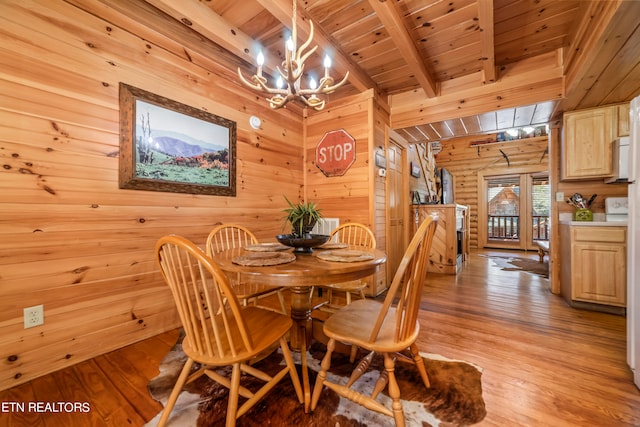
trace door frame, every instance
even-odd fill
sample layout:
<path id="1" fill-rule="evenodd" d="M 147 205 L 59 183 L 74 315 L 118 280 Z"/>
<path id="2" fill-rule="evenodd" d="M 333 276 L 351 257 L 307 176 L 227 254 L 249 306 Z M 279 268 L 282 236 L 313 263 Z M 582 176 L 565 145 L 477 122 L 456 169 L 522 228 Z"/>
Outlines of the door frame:
<path id="1" fill-rule="evenodd" d="M 478 229 L 477 233 L 478 239 L 478 247 L 481 248 L 489 247 L 488 243 L 486 225 L 488 214 L 487 210 L 486 183 L 486 178 L 492 176 L 541 173 L 549 173 L 549 169 L 547 164 L 529 165 L 524 166 L 492 168 L 478 171 L 477 181 L 478 195 Z M 527 233 L 519 239 L 519 242 L 512 245 L 504 245 L 514 249 L 535 250 L 530 242 L 531 236 Z M 527 199 L 521 201 L 520 211 L 529 212 L 531 200 Z"/>

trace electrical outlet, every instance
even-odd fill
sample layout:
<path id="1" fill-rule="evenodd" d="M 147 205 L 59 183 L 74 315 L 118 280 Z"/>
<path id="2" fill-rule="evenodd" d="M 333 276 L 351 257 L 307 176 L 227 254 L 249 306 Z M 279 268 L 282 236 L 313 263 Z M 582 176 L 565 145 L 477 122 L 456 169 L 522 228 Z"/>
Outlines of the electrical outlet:
<path id="1" fill-rule="evenodd" d="M 29 307 L 23 309 L 24 313 L 24 329 L 30 328 L 44 324 L 44 307 L 43 304 L 35 306 Z"/>

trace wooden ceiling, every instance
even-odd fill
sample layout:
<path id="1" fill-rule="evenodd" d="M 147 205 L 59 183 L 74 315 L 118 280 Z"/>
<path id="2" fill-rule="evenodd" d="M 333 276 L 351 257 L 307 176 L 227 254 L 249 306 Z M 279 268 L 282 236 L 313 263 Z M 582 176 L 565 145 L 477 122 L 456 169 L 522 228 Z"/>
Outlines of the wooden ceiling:
<path id="1" fill-rule="evenodd" d="M 308 36 L 310 19 L 315 25 L 314 42 L 319 45 L 318 53 L 307 61 L 306 72 L 322 71 L 321 57 L 327 52 L 333 59 L 332 75 L 337 79 L 349 71 L 349 83 L 328 98 L 328 109 L 332 99 L 372 89 L 390 104 L 392 127 L 412 144 L 458 136 L 488 133 L 519 126 L 546 123 L 565 111 L 628 101 L 640 93 L 640 1 L 524 0 L 309 0 L 297 2 L 297 29 L 300 43 Z M 234 55 L 247 76 L 255 72 L 255 56 L 262 49 L 266 56 L 265 72 L 273 76 L 284 55 L 284 44 L 290 33 L 293 5 L 291 0 L 230 0 L 200 1 L 145 0 L 151 4 Z"/>

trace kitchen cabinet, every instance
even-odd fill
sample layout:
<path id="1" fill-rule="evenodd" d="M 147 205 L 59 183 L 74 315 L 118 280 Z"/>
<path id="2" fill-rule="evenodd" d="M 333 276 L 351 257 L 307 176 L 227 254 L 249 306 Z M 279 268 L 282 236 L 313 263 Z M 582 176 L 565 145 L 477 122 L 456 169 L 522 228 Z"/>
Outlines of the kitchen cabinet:
<path id="1" fill-rule="evenodd" d="M 562 180 L 598 178 L 611 176 L 613 172 L 613 141 L 618 130 L 615 124 L 618 118 L 616 105 L 608 107 L 598 108 L 565 113 L 563 119 L 563 137 L 561 154 L 562 158 Z"/>
<path id="2" fill-rule="evenodd" d="M 561 224 L 560 228 L 561 238 L 561 277 L 562 293 L 565 299 L 573 306 L 597 309 L 599 305 L 622 308 L 626 307 L 626 226 L 605 226 Z M 586 303 L 586 306 L 579 303 Z"/>
<path id="3" fill-rule="evenodd" d="M 469 211 L 468 206 L 453 204 L 445 205 L 413 205 L 414 211 L 414 234 L 420 223 L 428 216 L 436 213 L 440 219 L 434 236 L 428 268 L 429 272 L 448 274 L 457 274 L 469 257 Z"/>
<path id="4" fill-rule="evenodd" d="M 616 137 L 620 137 L 629 136 L 630 132 L 629 130 L 630 116 L 630 103 L 626 103 L 618 105 L 618 118 L 617 122 L 618 124 Z"/>

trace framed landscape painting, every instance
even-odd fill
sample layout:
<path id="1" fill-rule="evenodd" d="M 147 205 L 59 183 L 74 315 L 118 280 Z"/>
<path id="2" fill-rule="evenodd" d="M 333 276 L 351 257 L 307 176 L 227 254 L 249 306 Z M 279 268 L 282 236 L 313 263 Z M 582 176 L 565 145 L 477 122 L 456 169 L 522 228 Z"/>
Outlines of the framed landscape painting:
<path id="1" fill-rule="evenodd" d="M 236 190 L 235 176 L 236 156 L 236 122 L 215 115 L 120 82 L 120 143 L 119 188 L 129 189 L 228 196 L 235 196 Z"/>

